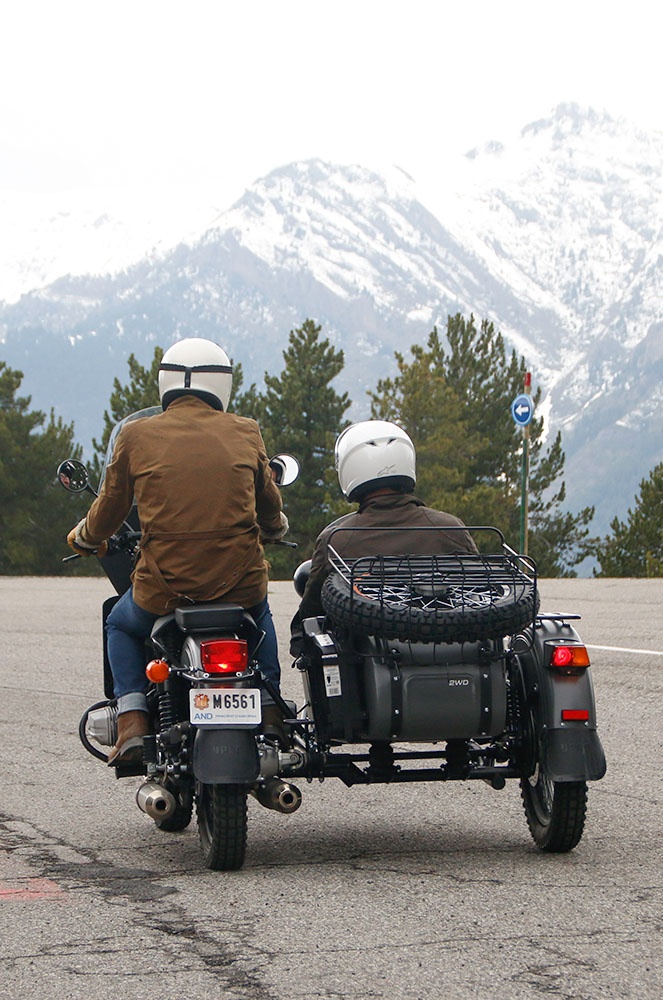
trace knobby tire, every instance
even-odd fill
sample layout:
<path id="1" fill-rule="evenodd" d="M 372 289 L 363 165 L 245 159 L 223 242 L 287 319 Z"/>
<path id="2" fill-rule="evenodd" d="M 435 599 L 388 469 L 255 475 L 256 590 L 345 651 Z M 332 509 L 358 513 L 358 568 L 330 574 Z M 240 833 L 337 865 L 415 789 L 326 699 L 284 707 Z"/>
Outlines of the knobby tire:
<path id="1" fill-rule="evenodd" d="M 523 593 L 517 597 L 512 593 L 485 607 L 470 609 L 438 609 L 431 611 L 418 608 L 397 608 L 352 592 L 349 583 L 338 573 L 332 572 L 323 585 L 321 597 L 323 608 L 331 620 L 358 633 L 396 639 L 410 639 L 425 642 L 470 642 L 512 635 L 533 621 L 539 606 L 539 596 L 534 584 L 523 589 Z"/>
<path id="2" fill-rule="evenodd" d="M 198 786 L 197 805 L 197 813 L 199 836 L 204 861 L 207 868 L 215 870 L 236 870 L 242 867 L 245 856 L 247 837 L 248 814 L 247 805 L 247 790 L 245 786 L 222 784 L 202 784 Z"/>
<path id="3" fill-rule="evenodd" d="M 583 833 L 586 813 L 587 785 L 586 781 L 564 782 L 556 782 L 547 778 L 539 768 L 532 779 L 522 778 L 520 784 L 522 798 L 529 830 L 534 841 L 541 850 L 553 853 L 564 853 L 573 849 L 579 842 Z"/>

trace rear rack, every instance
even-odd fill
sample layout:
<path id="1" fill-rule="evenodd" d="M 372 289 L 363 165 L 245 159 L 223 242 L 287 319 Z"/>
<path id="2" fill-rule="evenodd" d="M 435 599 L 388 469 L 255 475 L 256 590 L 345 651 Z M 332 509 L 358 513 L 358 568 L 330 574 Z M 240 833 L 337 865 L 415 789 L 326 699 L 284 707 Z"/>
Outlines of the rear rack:
<path id="1" fill-rule="evenodd" d="M 395 608 L 417 607 L 425 611 L 447 610 L 468 611 L 494 605 L 497 600 L 504 598 L 507 587 L 516 601 L 532 586 L 532 580 L 519 570 L 508 556 L 501 555 L 389 556 L 362 557 L 355 560 L 343 560 L 334 550 L 330 550 L 332 565 L 350 585 L 352 594 L 376 600 Z"/>

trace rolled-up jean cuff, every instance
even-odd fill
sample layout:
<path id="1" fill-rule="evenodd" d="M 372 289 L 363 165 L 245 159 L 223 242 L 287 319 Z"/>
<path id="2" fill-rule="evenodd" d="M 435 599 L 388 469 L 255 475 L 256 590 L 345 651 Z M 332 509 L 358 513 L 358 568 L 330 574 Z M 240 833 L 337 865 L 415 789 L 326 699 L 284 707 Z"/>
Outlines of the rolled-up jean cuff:
<path id="1" fill-rule="evenodd" d="M 118 715 L 131 711 L 140 711 L 147 712 L 147 703 L 145 694 L 141 692 L 131 692 L 120 696 L 117 700 Z"/>

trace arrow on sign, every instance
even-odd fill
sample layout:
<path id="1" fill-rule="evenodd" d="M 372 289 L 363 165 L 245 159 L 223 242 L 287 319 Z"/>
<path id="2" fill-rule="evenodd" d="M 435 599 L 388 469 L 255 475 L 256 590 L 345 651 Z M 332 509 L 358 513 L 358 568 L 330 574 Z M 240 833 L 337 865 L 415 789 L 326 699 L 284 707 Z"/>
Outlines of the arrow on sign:
<path id="1" fill-rule="evenodd" d="M 521 394 L 513 400 L 511 407 L 511 411 L 513 419 L 518 425 L 523 427 L 529 424 L 533 415 L 533 404 L 530 396 L 525 394 Z"/>

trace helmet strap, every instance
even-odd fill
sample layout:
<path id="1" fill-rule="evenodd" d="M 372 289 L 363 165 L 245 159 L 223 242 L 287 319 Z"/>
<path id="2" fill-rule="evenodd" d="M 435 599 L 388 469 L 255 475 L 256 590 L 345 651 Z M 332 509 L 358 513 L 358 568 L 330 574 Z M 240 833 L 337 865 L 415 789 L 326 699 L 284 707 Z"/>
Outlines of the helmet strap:
<path id="1" fill-rule="evenodd" d="M 187 389 L 191 387 L 191 379 L 192 373 L 223 373 L 232 375 L 234 369 L 229 365 L 199 365 L 189 366 L 173 363 L 165 363 L 161 362 L 159 369 L 161 371 L 180 371 L 185 373 L 184 386 Z"/>

